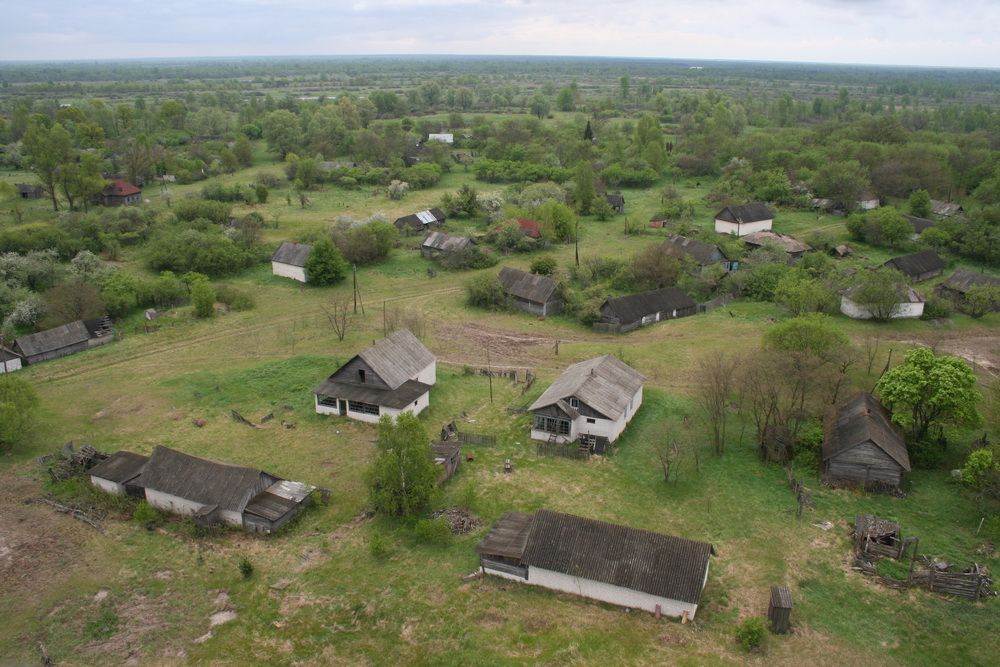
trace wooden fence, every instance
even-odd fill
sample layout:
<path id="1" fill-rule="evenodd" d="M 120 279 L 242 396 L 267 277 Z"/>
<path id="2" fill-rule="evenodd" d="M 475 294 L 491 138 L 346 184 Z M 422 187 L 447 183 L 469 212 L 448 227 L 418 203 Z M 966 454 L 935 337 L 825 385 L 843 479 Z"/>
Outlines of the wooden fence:
<path id="1" fill-rule="evenodd" d="M 458 431 L 458 441 L 462 444 L 471 444 L 480 445 L 488 447 L 492 447 L 496 445 L 496 435 L 490 434 L 475 433 L 464 431 Z"/>

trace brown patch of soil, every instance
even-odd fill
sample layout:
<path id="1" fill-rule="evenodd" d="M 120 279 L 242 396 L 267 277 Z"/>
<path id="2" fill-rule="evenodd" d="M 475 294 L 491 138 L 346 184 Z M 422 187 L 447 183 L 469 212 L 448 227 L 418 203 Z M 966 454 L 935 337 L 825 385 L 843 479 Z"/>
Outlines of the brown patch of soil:
<path id="1" fill-rule="evenodd" d="M 138 595 L 116 605 L 115 610 L 119 620 L 117 632 L 103 642 L 91 642 L 87 647 L 92 653 L 112 659 L 118 664 L 140 664 L 144 662 L 142 651 L 142 646 L 149 636 L 165 627 L 161 612 L 162 603 L 158 600 Z"/>

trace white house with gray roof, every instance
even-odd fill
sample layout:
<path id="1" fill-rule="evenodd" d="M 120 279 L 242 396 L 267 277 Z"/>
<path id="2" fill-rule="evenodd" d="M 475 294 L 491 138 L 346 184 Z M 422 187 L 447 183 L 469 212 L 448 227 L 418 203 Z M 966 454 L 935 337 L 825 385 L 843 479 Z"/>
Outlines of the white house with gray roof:
<path id="1" fill-rule="evenodd" d="M 315 409 L 318 414 L 344 416 L 361 421 L 375 423 L 385 414 L 395 419 L 401 412 L 421 413 L 429 404 L 429 390 L 436 381 L 436 357 L 408 330 L 402 329 L 393 333 L 375 345 L 355 356 L 314 389 Z"/>
<path id="2" fill-rule="evenodd" d="M 312 251 L 312 245 L 284 241 L 273 254 L 271 259 L 273 275 L 289 278 L 304 283 L 308 281 L 305 272 L 305 264 Z"/>
<path id="3" fill-rule="evenodd" d="M 644 376 L 612 355 L 605 355 L 571 365 L 561 374 L 529 408 L 533 416 L 530 438 L 537 440 L 562 443 L 578 441 L 600 454 L 620 436 L 642 404 Z"/>

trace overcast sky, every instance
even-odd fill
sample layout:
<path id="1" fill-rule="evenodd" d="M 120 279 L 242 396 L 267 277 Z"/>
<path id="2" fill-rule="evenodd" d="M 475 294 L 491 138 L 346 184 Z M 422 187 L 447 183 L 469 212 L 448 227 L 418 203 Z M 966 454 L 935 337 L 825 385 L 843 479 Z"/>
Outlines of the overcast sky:
<path id="1" fill-rule="evenodd" d="M 1000 0 L 525 0 L 183 0 L 91 2 L 84 0 L 0 0 L 0 60 L 90 59 L 156 57 L 363 54 L 501 54 L 621 56 L 953 66 L 1000 67 Z"/>

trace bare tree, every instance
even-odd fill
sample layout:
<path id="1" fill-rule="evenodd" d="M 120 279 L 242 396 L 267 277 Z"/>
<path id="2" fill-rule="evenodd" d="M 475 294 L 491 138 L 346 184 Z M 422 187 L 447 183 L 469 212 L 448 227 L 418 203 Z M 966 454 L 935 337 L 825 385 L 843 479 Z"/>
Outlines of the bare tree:
<path id="1" fill-rule="evenodd" d="M 866 371 L 868 375 L 871 375 L 873 365 L 878 355 L 881 342 L 881 334 L 879 333 L 872 335 L 867 335 L 864 339 L 864 346 L 866 362 Z"/>
<path id="2" fill-rule="evenodd" d="M 735 383 L 734 378 L 737 366 L 735 358 L 723 352 L 718 352 L 710 356 L 703 358 L 698 365 L 701 382 L 696 395 L 696 402 L 712 430 L 713 451 L 718 455 L 722 454 L 725 447 L 728 405 Z"/>
<path id="3" fill-rule="evenodd" d="M 332 299 L 328 305 L 321 306 L 325 314 L 339 341 L 343 341 L 353 322 L 350 312 L 350 307 L 347 299 Z"/>

